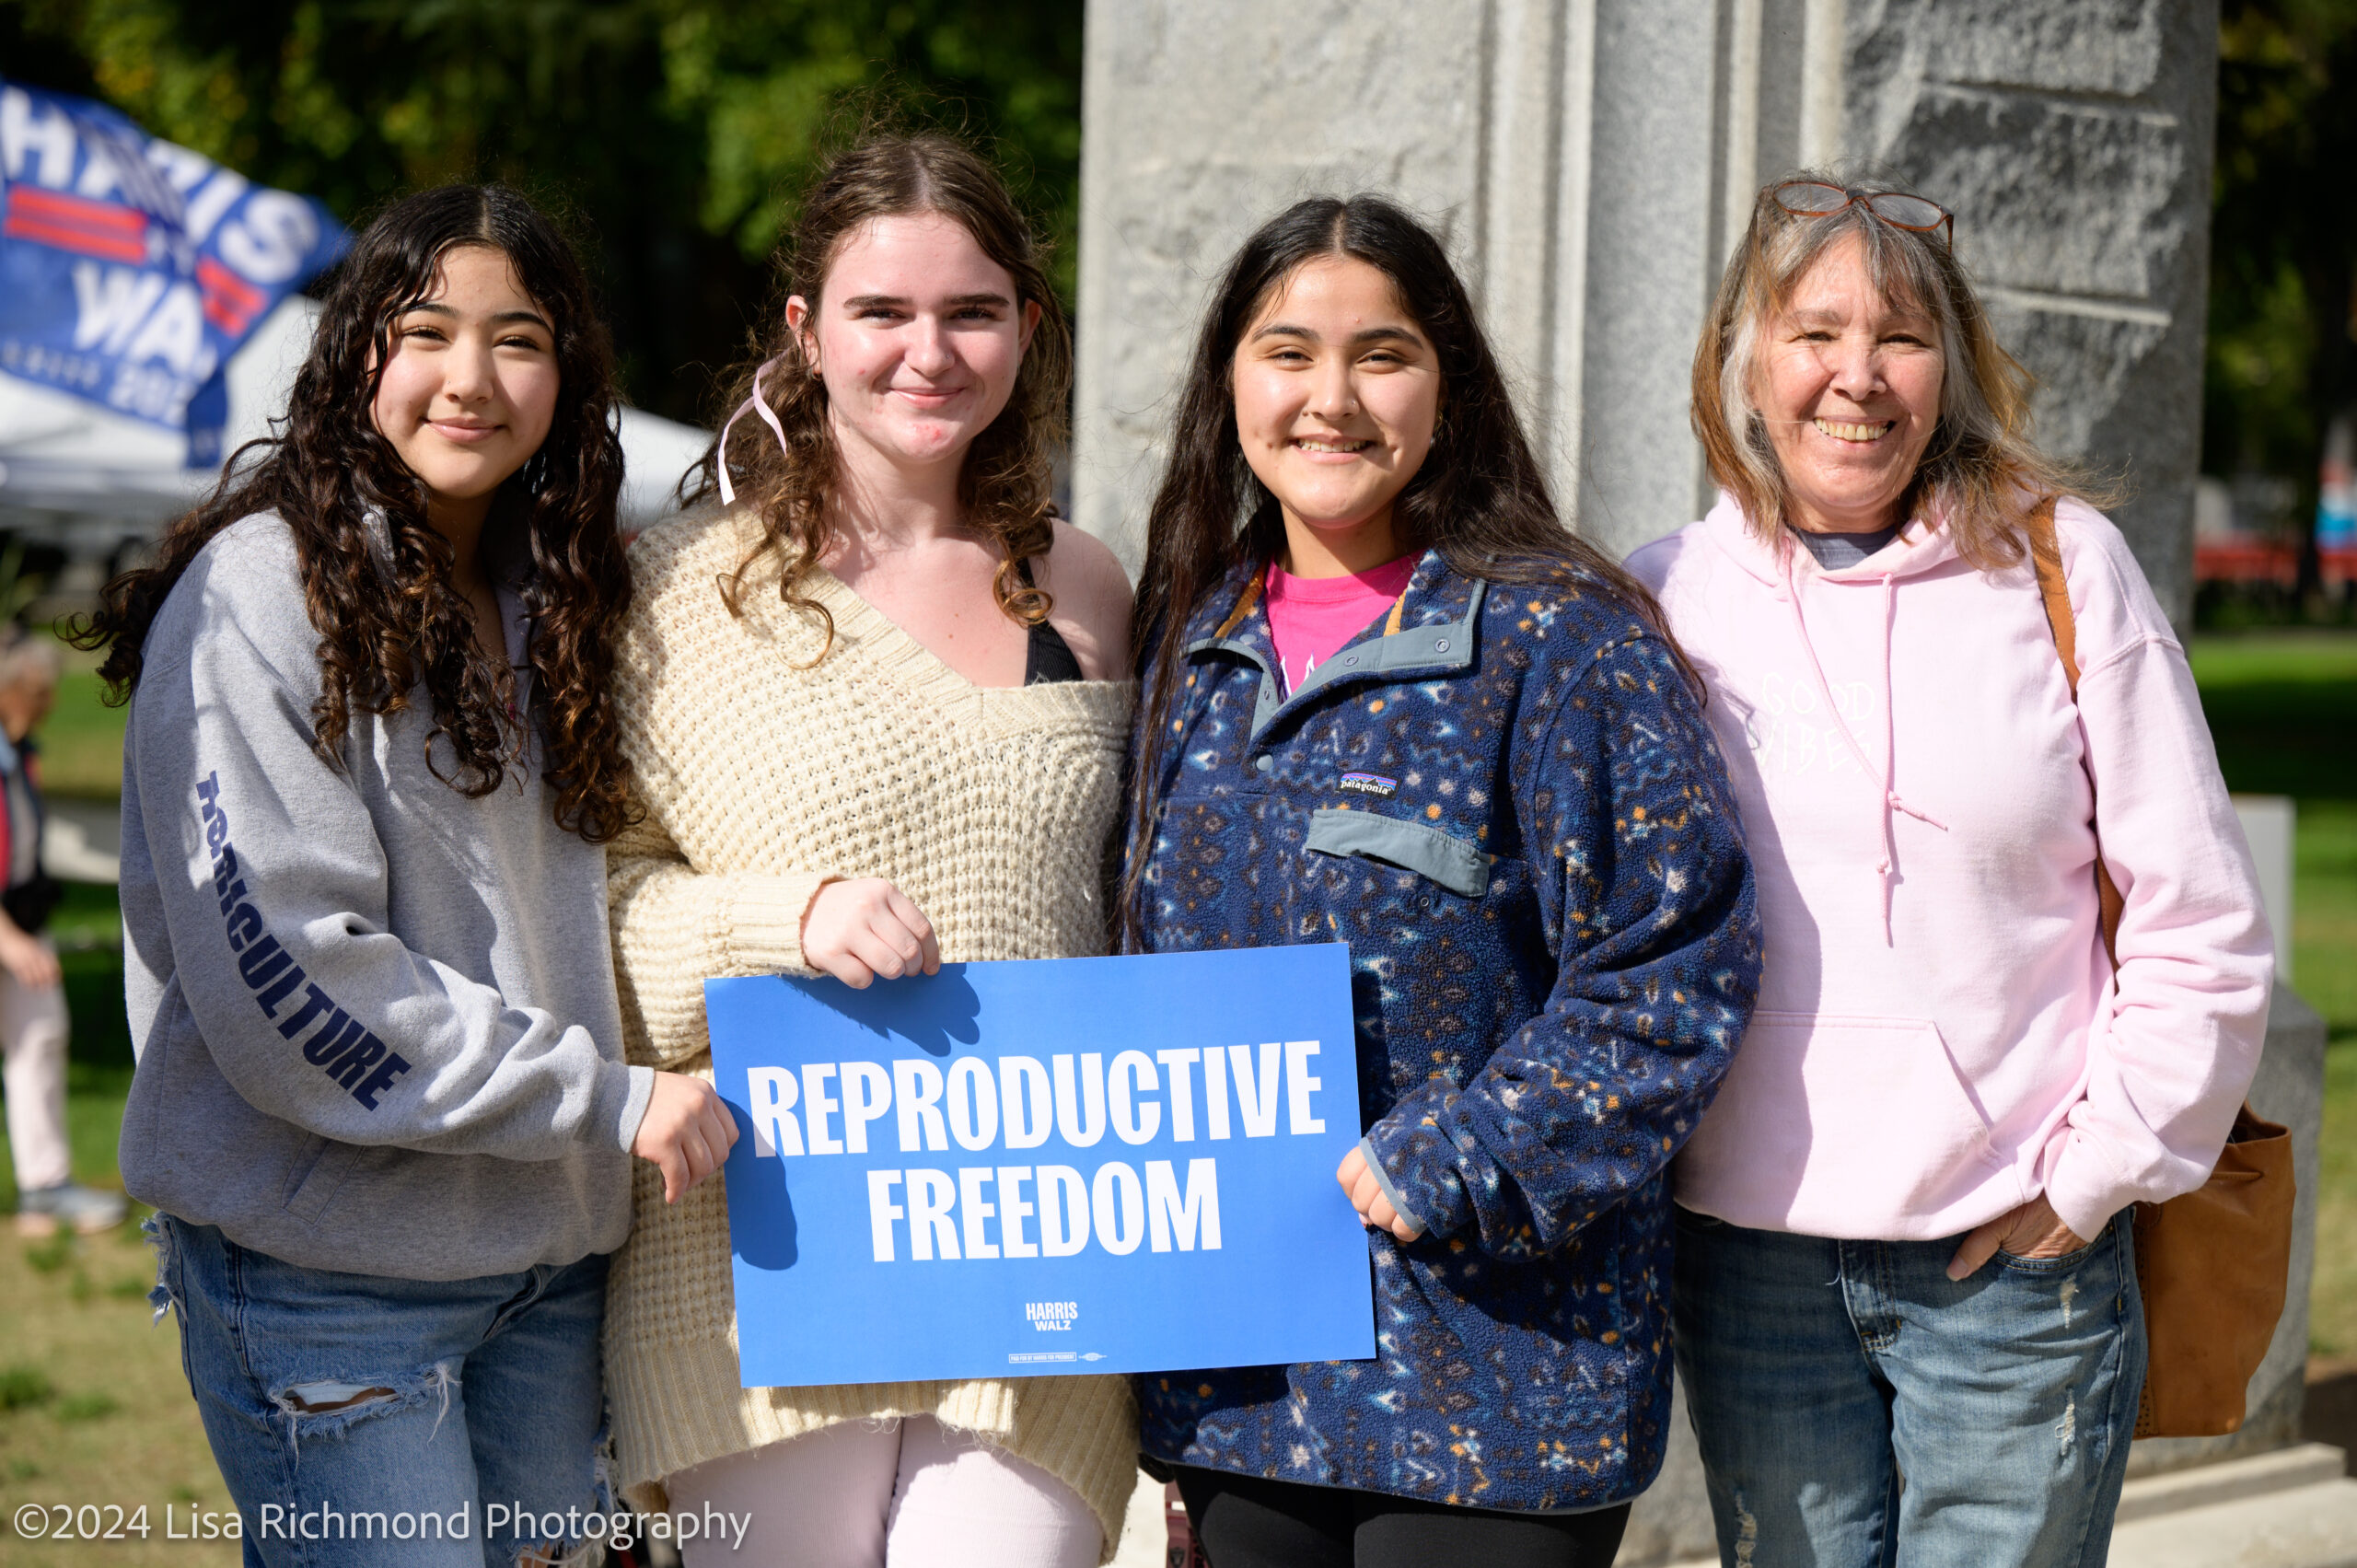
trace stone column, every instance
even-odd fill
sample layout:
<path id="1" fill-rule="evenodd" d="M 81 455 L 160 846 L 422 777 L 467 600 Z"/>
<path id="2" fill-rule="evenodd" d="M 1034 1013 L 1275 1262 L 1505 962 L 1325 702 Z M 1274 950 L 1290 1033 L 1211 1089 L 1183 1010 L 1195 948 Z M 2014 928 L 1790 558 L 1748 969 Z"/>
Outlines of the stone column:
<path id="1" fill-rule="evenodd" d="M 1306 0 L 1278 8 L 1248 0 L 1093 0 L 1088 12 L 1082 188 L 1075 516 L 1136 563 L 1176 382 L 1210 287 L 1244 235 L 1287 203 L 1311 193 L 1380 191 L 1405 202 L 1442 232 L 1521 389 L 1526 421 L 1553 475 L 1559 502 L 1588 534 L 1622 552 L 1694 518 L 1705 498 L 1699 455 L 1686 426 L 1686 367 L 1727 242 L 1730 69 L 1742 68 L 1747 115 L 1792 143 L 1800 117 L 1799 16 L 1813 0 L 1652 0 L 1564 6 L 1550 0 Z M 1746 205 L 1761 138 L 1755 125 L 1741 137 Z"/>
<path id="2" fill-rule="evenodd" d="M 1175 383 L 1213 280 L 1243 235 L 1283 204 L 1307 193 L 1383 190 L 1439 227 L 1520 383 L 1525 416 L 1566 512 L 1587 537 L 1622 552 L 1698 517 L 1711 494 L 1687 422 L 1688 371 L 1704 308 L 1759 184 L 1803 163 L 1866 158 L 1914 180 L 1958 213 L 1958 246 L 1984 284 L 2007 344 L 2041 377 L 2040 434 L 2051 449 L 2128 478 L 2136 497 L 2118 514 L 2165 604 L 2181 616 L 2188 600 L 2191 480 L 2196 460 L 2216 0 L 1092 0 L 1087 23 L 1074 502 L 1077 517 L 1136 563 Z"/>
<path id="3" fill-rule="evenodd" d="M 2182 624 L 2189 611 L 2192 494 L 2198 461 L 2218 27 L 2216 0 L 1848 0 L 1840 148 L 1887 165 L 1956 212 L 1956 247 L 1980 279 L 2004 343 L 2040 378 L 2038 434 L 2048 449 L 2126 480 L 2133 496 L 2113 512 L 2169 612 Z"/>

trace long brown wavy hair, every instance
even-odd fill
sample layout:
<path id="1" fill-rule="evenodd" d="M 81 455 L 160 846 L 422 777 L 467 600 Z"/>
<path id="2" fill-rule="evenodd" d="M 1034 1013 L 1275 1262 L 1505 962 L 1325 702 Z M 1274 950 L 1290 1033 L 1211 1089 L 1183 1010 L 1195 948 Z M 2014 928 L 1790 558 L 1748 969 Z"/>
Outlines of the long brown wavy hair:
<path id="1" fill-rule="evenodd" d="M 844 238 L 863 224 L 888 216 L 935 212 L 959 224 L 1014 282 L 1018 309 L 1035 303 L 1041 310 L 1006 407 L 972 443 L 960 471 L 959 498 L 967 525 L 996 543 L 1003 556 L 993 581 L 995 600 L 1009 617 L 1027 626 L 1047 619 L 1052 600 L 1027 581 L 1026 561 L 1047 554 L 1052 545 L 1051 454 L 1064 435 L 1073 353 L 1066 318 L 1047 277 L 1045 246 L 988 160 L 953 136 L 931 134 L 871 135 L 829 163 L 805 195 L 797 222 L 776 256 L 779 300 L 799 294 L 817 311 L 830 265 Z M 763 374 L 761 394 L 784 433 L 784 445 L 749 413 L 726 436 L 726 463 L 739 500 L 759 520 L 762 537 L 721 589 L 732 613 L 739 613 L 747 574 L 766 557 L 775 558 L 784 602 L 833 626 L 824 608 L 800 592 L 801 582 L 832 541 L 838 457 L 824 380 L 781 310 L 761 358 L 735 371 L 724 407 L 734 412 L 753 398 L 756 376 Z M 718 494 L 723 443 L 714 441 L 685 498 L 691 505 Z"/>
<path id="2" fill-rule="evenodd" d="M 2032 377 L 2003 346 L 1965 268 L 1942 236 L 1900 229 L 1873 215 L 1863 200 L 1828 215 L 1787 214 L 1774 200 L 1778 187 L 1798 180 L 1841 187 L 1853 194 L 1918 193 L 1895 181 L 1804 169 L 1761 188 L 1747 230 L 1730 259 L 1694 355 L 1690 418 L 1714 480 L 1737 499 L 1755 535 L 1772 546 L 1785 536 L 1791 497 L 1754 391 L 1763 336 L 1810 268 L 1835 245 L 1854 236 L 1875 288 L 1885 299 L 1910 305 L 1933 319 L 1944 369 L 1939 419 L 1901 505 L 1904 518 L 1927 503 L 1940 506 L 1960 556 L 1978 570 L 1999 570 L 2023 560 L 2022 517 L 2040 496 L 2068 493 L 2102 506 L 2119 499 L 2119 488 L 2041 452 L 2030 438 Z"/>
<path id="3" fill-rule="evenodd" d="M 507 717 L 515 676 L 479 644 L 471 604 L 452 586 L 453 549 L 428 520 L 426 489 L 375 425 L 371 412 L 397 319 L 432 294 L 442 257 L 461 246 L 484 246 L 503 252 L 553 328 L 561 386 L 552 428 L 533 459 L 496 494 L 481 548 L 493 575 L 512 582 L 534 621 L 529 654 L 544 767 L 558 822 L 593 844 L 611 839 L 629 820 L 628 774 L 610 692 L 616 629 L 630 598 L 630 579 L 615 513 L 624 464 L 614 425 L 610 343 L 576 257 L 550 220 L 517 192 L 500 186 L 449 185 L 399 200 L 369 224 L 334 279 L 283 423 L 233 456 L 212 496 L 165 530 L 155 563 L 120 575 L 105 587 L 99 610 L 74 627 L 77 646 L 105 649 L 110 702 L 127 702 L 142 677 L 144 639 L 164 602 L 193 560 L 222 529 L 250 515 L 273 512 L 292 531 L 322 679 L 311 714 L 316 751 L 339 767 L 353 712 L 388 715 L 410 708 L 421 685 L 433 719 L 424 745 L 428 765 L 461 796 L 488 796 L 524 766 L 524 729 Z"/>
<path id="4" fill-rule="evenodd" d="M 1563 525 L 1467 291 L 1436 237 L 1402 208 L 1377 195 L 1306 199 L 1269 220 L 1241 245 L 1209 304 L 1177 403 L 1169 460 L 1149 514 L 1146 554 L 1134 605 L 1132 637 L 1143 686 L 1139 753 L 1131 759 L 1128 854 L 1119 906 L 1125 932 L 1135 937 L 1143 871 L 1164 773 L 1188 623 L 1239 562 L 1265 567 L 1285 548 L 1282 506 L 1247 462 L 1236 424 L 1233 363 L 1238 342 L 1264 307 L 1306 262 L 1347 256 L 1371 265 L 1390 280 L 1402 308 L 1433 343 L 1441 373 L 1440 416 L 1427 457 L 1396 499 L 1393 524 L 1403 545 L 1438 551 L 1452 572 L 1494 583 L 1572 582 L 1617 601 L 1667 645 L 1700 700 L 1702 693 L 1649 589 Z"/>

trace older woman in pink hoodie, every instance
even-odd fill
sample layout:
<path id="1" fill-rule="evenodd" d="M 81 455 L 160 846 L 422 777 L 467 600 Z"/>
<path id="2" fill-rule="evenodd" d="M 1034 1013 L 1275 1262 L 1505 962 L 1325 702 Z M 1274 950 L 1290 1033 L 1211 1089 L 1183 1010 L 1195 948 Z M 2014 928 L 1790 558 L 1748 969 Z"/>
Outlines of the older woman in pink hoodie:
<path id="1" fill-rule="evenodd" d="M 1676 1165 L 1678 1345 L 1725 1562 L 1776 1565 L 2102 1564 L 2135 1419 L 2145 1359 L 2131 1208 L 2200 1186 L 2217 1158 L 2259 1054 L 2271 975 L 2271 941 L 2181 646 L 2119 532 L 2027 439 L 2027 377 L 1999 345 L 1950 244 L 1953 218 L 1923 197 L 1804 176 L 1765 190 L 1724 281 L 1694 366 L 1694 422 L 1723 494 L 1709 517 L 1631 558 L 1706 683 L 1758 875 L 1766 959 L 1759 1006 L 1725 1086 Z M 2077 688 L 2065 673 L 2029 552 L 2057 549 L 2076 640 Z M 2103 941 L 2097 858 L 2122 894 L 2114 965 Z"/>

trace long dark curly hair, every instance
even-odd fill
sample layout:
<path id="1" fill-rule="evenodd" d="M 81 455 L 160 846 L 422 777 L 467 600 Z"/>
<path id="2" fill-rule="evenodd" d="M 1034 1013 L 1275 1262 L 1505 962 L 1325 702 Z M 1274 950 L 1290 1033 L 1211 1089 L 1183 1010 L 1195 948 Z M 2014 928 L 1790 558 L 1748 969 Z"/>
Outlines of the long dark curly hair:
<path id="1" fill-rule="evenodd" d="M 1394 528 L 1410 549 L 1437 549 L 1452 572 L 1497 583 L 1575 582 L 1620 602 L 1685 662 L 1651 592 L 1615 563 L 1563 527 L 1468 294 L 1436 238 L 1405 210 L 1377 195 L 1304 199 L 1270 220 L 1242 243 L 1209 303 L 1177 402 L 1170 457 L 1148 517 L 1146 553 L 1135 599 L 1131 638 L 1143 684 L 1138 753 L 1130 760 L 1130 842 L 1119 904 L 1124 929 L 1135 935 L 1142 875 L 1163 779 L 1188 622 L 1239 561 L 1264 565 L 1279 558 L 1286 541 L 1281 505 L 1249 468 L 1236 424 L 1232 366 L 1238 342 L 1262 308 L 1306 262 L 1341 256 L 1366 262 L 1388 277 L 1403 308 L 1434 344 L 1442 377 L 1439 421 L 1428 456 L 1395 500 Z"/>
<path id="2" fill-rule="evenodd" d="M 272 436 L 239 448 L 210 498 L 166 529 L 153 564 L 121 575 L 105 587 L 100 610 L 74 628 L 77 646 L 104 649 L 110 702 L 127 702 L 142 676 L 144 638 L 165 600 L 192 561 L 223 528 L 251 514 L 276 513 L 294 537 L 322 680 L 312 712 L 315 749 L 339 767 L 353 712 L 388 715 L 411 707 L 421 683 L 434 720 L 424 744 L 429 767 L 464 796 L 485 796 L 523 768 L 525 729 L 509 717 L 515 676 L 478 643 L 474 610 L 452 583 L 453 548 L 428 521 L 426 489 L 375 425 L 371 412 L 395 320 L 432 293 L 442 257 L 456 248 L 482 245 L 505 254 L 526 293 L 551 319 L 561 380 L 553 424 L 533 459 L 496 494 L 482 543 L 487 571 L 514 586 L 535 621 L 529 654 L 543 764 L 558 822 L 593 844 L 611 839 L 629 820 L 628 774 L 610 692 L 616 629 L 630 598 L 630 578 L 615 510 L 624 463 L 614 427 L 611 347 L 577 258 L 552 222 L 518 192 L 498 185 L 449 185 L 401 199 L 371 222 L 335 277 L 284 420 Z"/>
<path id="3" fill-rule="evenodd" d="M 1051 455 L 1064 434 L 1073 357 L 1069 328 L 1046 271 L 1045 247 L 995 169 L 981 154 L 950 135 L 930 134 L 870 135 L 830 162 L 806 194 L 794 229 L 777 254 L 778 299 L 799 294 L 817 310 L 830 268 L 844 238 L 866 221 L 932 212 L 955 220 L 1014 281 L 1017 308 L 1037 304 L 1040 311 L 1006 407 L 971 444 L 960 472 L 959 496 L 967 525 L 1001 547 L 993 596 L 1004 612 L 1026 626 L 1047 619 L 1052 600 L 1027 580 L 1026 560 L 1046 555 L 1052 545 Z M 748 570 L 772 554 L 781 569 L 780 593 L 788 604 L 830 621 L 823 608 L 799 592 L 800 580 L 831 543 L 837 458 L 825 383 L 780 309 L 761 361 L 744 364 L 733 374 L 725 406 L 733 411 L 755 396 L 755 377 L 766 368 L 760 391 L 784 431 L 785 447 L 750 415 L 726 434 L 726 463 L 739 500 L 759 517 L 762 537 L 721 592 L 735 613 Z M 686 494 L 691 505 L 719 494 L 722 444 L 715 441 Z"/>

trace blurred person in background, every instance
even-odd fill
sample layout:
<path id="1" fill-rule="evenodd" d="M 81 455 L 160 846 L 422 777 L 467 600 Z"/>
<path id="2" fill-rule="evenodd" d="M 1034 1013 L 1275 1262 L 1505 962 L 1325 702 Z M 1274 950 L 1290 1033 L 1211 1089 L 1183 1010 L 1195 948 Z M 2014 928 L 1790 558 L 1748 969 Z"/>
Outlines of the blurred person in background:
<path id="1" fill-rule="evenodd" d="M 42 934 L 60 894 L 59 885 L 43 870 L 40 846 L 44 816 L 33 733 L 52 708 L 62 664 L 54 644 L 14 628 L 0 646 L 0 865 L 6 867 L 5 893 L 0 893 L 0 1051 L 4 1051 L 6 1124 L 17 1192 L 17 1229 L 23 1236 L 41 1237 L 67 1228 L 85 1235 L 120 1225 L 126 1210 L 123 1196 L 73 1182 L 65 1116 L 65 1086 L 69 1020 L 54 945 Z"/>

